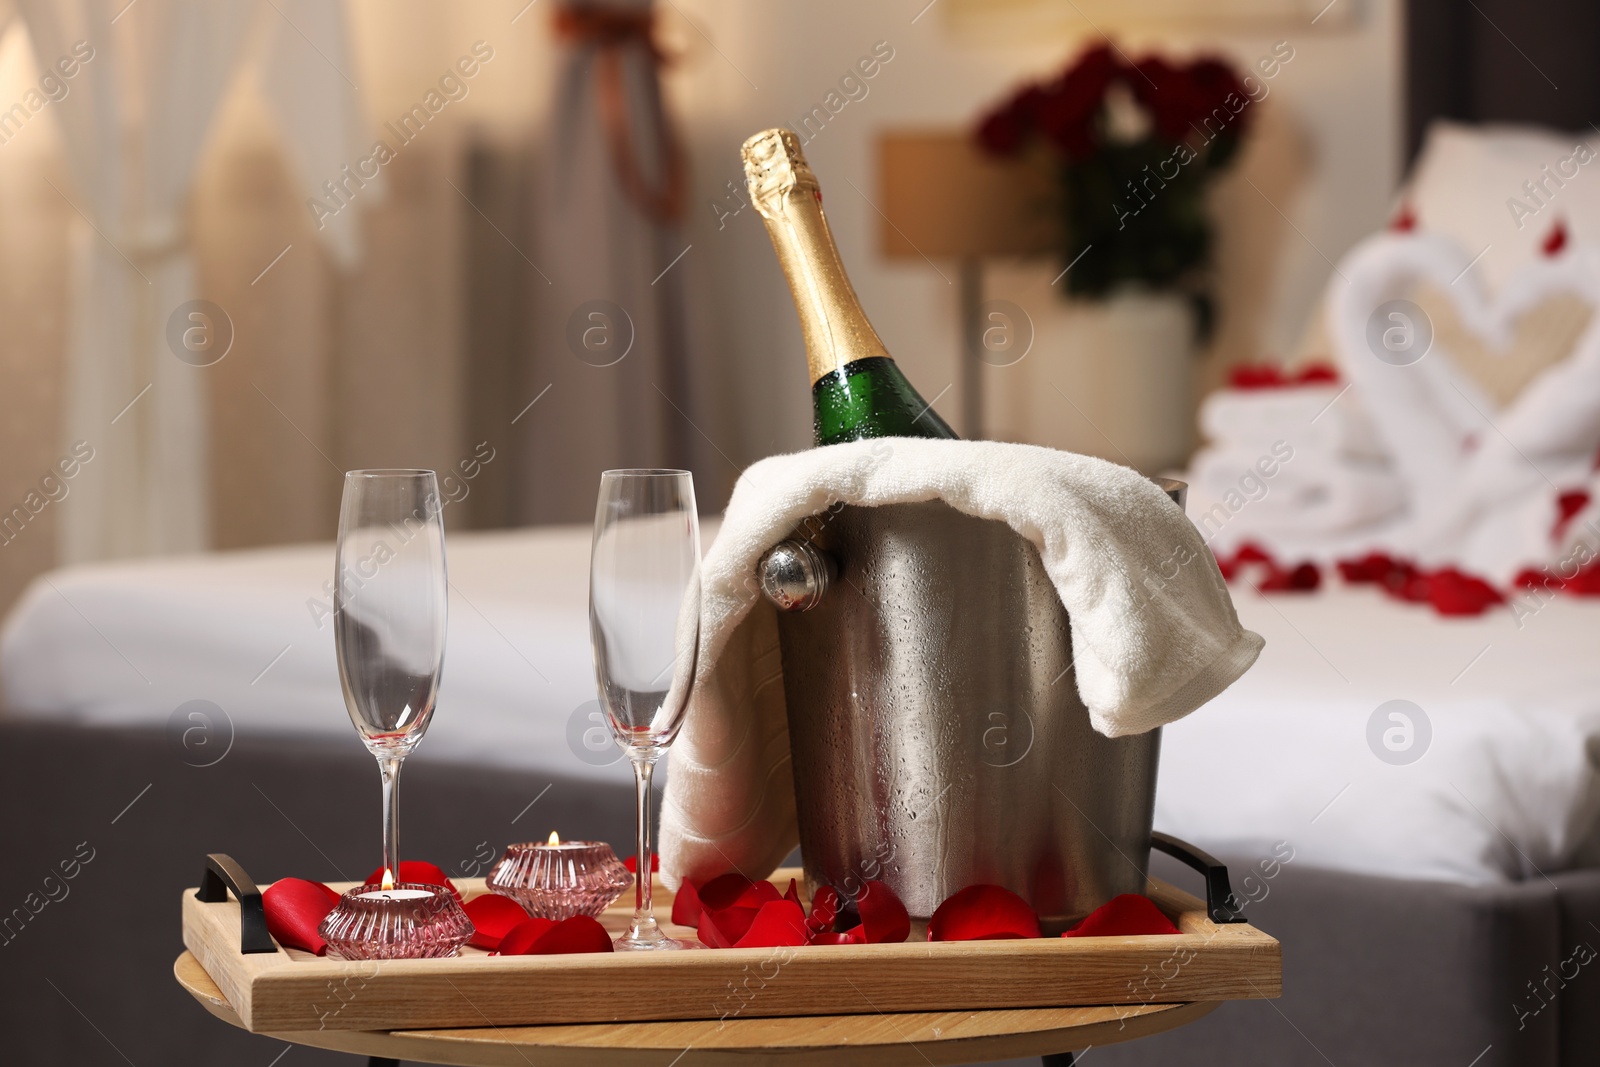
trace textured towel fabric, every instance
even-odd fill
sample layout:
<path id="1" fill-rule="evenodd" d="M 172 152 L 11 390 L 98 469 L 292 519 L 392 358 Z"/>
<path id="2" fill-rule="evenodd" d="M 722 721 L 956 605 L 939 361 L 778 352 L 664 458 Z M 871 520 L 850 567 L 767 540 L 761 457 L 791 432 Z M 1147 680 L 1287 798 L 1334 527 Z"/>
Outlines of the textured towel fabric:
<path id="1" fill-rule="evenodd" d="M 1471 384 L 1450 355 L 1437 344 L 1420 361 L 1395 365 L 1376 358 L 1370 335 L 1374 307 L 1388 307 L 1428 282 L 1451 299 L 1463 324 L 1495 346 L 1505 346 L 1518 319 L 1555 296 L 1571 296 L 1600 307 L 1600 247 L 1571 243 L 1558 254 L 1521 268 L 1494 295 L 1484 293 L 1469 270 L 1471 255 L 1446 238 L 1425 234 L 1382 234 L 1363 241 L 1341 262 L 1340 281 L 1329 286 L 1330 331 L 1341 363 L 1405 484 L 1410 516 L 1403 525 L 1376 538 L 1368 548 L 1430 567 L 1455 565 L 1504 588 L 1524 569 L 1550 565 L 1561 549 L 1554 533 L 1560 494 L 1586 487 L 1600 441 L 1600 315 L 1592 316 L 1566 359 L 1545 368 L 1506 406 L 1498 407 Z"/>
<path id="2" fill-rule="evenodd" d="M 1139 733 L 1175 720 L 1204 704 L 1245 672 L 1258 656 L 1263 640 L 1240 626 L 1225 584 L 1195 527 L 1155 484 L 1130 469 L 1092 458 L 1038 447 L 994 442 L 892 438 L 842 444 L 767 459 L 746 470 L 733 492 L 720 533 L 704 560 L 700 650 L 687 719 L 673 750 L 660 830 L 663 877 L 670 886 L 732 870 L 763 878 L 781 862 L 797 840 L 776 612 L 760 595 L 754 573 L 761 554 L 791 533 L 802 520 L 842 503 L 867 507 L 938 499 L 966 514 L 1004 522 L 1035 545 L 1070 617 L 1078 688 L 1096 729 L 1109 736 Z"/>
<path id="3" fill-rule="evenodd" d="M 1296 451 L 1360 460 L 1386 459 L 1387 453 L 1362 405 L 1344 402 L 1342 385 L 1301 384 L 1270 389 L 1220 389 L 1209 394 L 1201 404 L 1198 420 L 1203 437 L 1208 441 L 1229 443 L 1259 453 L 1282 441 L 1291 442 Z"/>
<path id="4" fill-rule="evenodd" d="M 1452 335 L 1503 359 L 1519 329 L 1532 330 L 1552 299 L 1600 308 L 1600 247 L 1576 241 L 1514 271 L 1492 294 L 1480 286 L 1471 252 L 1438 233 L 1384 232 L 1359 243 L 1342 261 L 1325 297 L 1329 337 L 1346 385 L 1221 391 L 1202 404 L 1201 422 L 1209 441 L 1190 468 L 1190 512 L 1218 556 L 1225 558 L 1251 543 L 1286 565 L 1308 562 L 1324 565 L 1376 555 L 1406 562 L 1425 571 L 1460 570 L 1506 593 L 1526 571 L 1567 577 L 1600 553 L 1600 509 L 1572 515 L 1595 500 L 1597 454 L 1600 450 L 1600 313 L 1574 332 L 1564 359 L 1546 362 L 1505 404 L 1497 404 L 1469 375 L 1447 342 Z M 1435 308 L 1448 307 L 1452 328 L 1436 331 L 1428 312 L 1409 301 L 1431 295 Z"/>
<path id="5" fill-rule="evenodd" d="M 1269 448 L 1226 441 L 1208 445 L 1195 454 L 1186 477 L 1190 484 L 1190 514 L 1216 555 L 1226 558 L 1243 543 L 1254 541 L 1267 545 L 1289 544 L 1317 561 L 1313 546 L 1364 533 L 1377 524 L 1399 515 L 1406 506 L 1405 487 L 1390 464 L 1356 459 L 1294 444 L 1284 437 Z"/>

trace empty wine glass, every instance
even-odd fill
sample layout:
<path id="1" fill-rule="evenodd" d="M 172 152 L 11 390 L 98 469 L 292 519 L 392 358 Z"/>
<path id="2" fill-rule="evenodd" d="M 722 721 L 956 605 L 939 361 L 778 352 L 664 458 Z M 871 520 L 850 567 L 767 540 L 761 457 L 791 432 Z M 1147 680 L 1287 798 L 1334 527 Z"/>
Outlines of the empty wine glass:
<path id="1" fill-rule="evenodd" d="M 384 880 L 400 880 L 397 834 L 397 783 L 402 761 L 423 737 L 435 708 L 446 635 L 447 582 L 441 502 L 434 471 L 428 470 L 359 470 L 346 473 L 341 508 L 336 560 L 334 611 L 337 658 L 346 708 L 365 745 L 377 759 L 382 777 Z"/>
<path id="2" fill-rule="evenodd" d="M 700 563 L 698 519 L 691 473 L 679 470 L 612 470 L 602 474 L 591 561 L 590 604 L 591 636 L 602 703 L 615 740 L 630 758 L 635 772 L 637 798 L 636 907 L 628 932 L 615 942 L 618 949 L 673 949 L 699 946 L 665 936 L 652 914 L 652 770 L 678 732 L 685 711 L 697 655 L 699 635 Z"/>

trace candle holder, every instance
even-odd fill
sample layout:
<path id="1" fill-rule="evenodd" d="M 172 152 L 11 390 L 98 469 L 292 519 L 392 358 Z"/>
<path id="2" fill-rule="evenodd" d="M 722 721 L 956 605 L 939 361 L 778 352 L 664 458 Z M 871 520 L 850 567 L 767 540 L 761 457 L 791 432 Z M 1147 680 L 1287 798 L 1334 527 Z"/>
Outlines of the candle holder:
<path id="1" fill-rule="evenodd" d="M 400 883 L 387 887 L 373 883 L 347 891 L 319 927 L 319 933 L 334 953 L 347 960 L 420 959 L 454 956 L 472 936 L 475 928 L 448 888 L 422 883 Z"/>
<path id="2" fill-rule="evenodd" d="M 577 915 L 596 917 L 611 905 L 634 878 L 607 843 L 587 841 L 555 841 L 544 843 L 519 843 L 510 845 L 486 878 L 489 890 L 518 901 L 531 915 L 559 921 Z"/>

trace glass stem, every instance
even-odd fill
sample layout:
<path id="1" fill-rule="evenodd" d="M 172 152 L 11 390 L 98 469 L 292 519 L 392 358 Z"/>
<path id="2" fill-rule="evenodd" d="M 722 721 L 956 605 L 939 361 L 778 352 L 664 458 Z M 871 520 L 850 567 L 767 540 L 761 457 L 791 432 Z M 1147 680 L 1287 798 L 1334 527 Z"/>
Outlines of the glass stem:
<path id="1" fill-rule="evenodd" d="M 665 936 L 660 930 L 653 915 L 652 894 L 653 839 L 652 820 L 653 799 L 652 784 L 653 770 L 657 755 L 654 751 L 629 750 L 629 754 L 635 772 L 637 809 L 636 864 L 635 878 L 636 888 L 636 900 L 635 913 L 627 936 L 629 940 L 660 940 Z"/>
<path id="2" fill-rule="evenodd" d="M 397 884 L 400 880 L 400 865 L 398 845 L 398 780 L 402 761 L 402 757 L 384 754 L 378 756 L 382 785 L 383 823 L 382 837 L 385 869 Z"/>

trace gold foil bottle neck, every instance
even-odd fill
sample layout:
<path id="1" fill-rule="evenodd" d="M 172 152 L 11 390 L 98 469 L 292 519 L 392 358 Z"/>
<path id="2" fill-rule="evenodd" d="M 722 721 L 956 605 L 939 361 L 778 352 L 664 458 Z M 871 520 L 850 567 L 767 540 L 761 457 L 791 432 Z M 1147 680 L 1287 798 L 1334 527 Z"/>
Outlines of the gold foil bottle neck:
<path id="1" fill-rule="evenodd" d="M 815 195 L 819 188 L 817 181 L 806 160 L 798 139 L 792 131 L 784 128 L 763 130 L 745 141 L 741 153 L 752 201 L 760 214 L 769 219 L 777 217 L 790 195 L 800 189 Z"/>
<path id="2" fill-rule="evenodd" d="M 886 348 L 868 320 L 842 264 L 822 207 L 820 187 L 792 130 L 776 127 L 747 138 L 741 152 L 752 202 L 763 219 L 794 299 L 806 346 L 812 383 L 859 359 L 889 356 Z"/>

